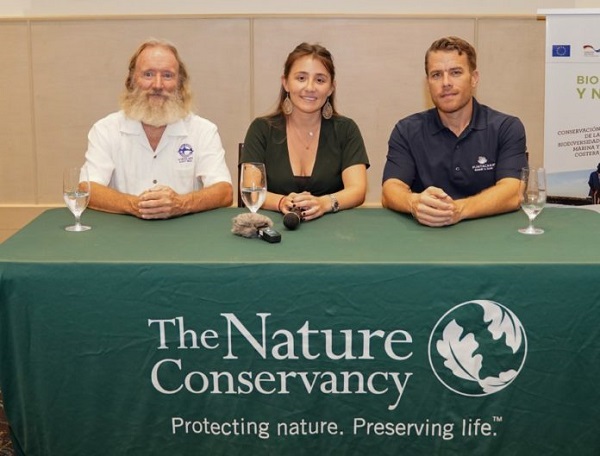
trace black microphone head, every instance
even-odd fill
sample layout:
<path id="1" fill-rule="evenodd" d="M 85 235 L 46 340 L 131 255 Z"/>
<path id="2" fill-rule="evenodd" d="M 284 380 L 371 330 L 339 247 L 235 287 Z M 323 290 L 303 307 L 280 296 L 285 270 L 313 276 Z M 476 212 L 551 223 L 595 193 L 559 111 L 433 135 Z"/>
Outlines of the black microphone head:
<path id="1" fill-rule="evenodd" d="M 294 230 L 300 225 L 301 221 L 301 219 L 299 215 L 295 212 L 290 212 L 284 215 L 283 222 L 284 226 L 290 230 Z"/>

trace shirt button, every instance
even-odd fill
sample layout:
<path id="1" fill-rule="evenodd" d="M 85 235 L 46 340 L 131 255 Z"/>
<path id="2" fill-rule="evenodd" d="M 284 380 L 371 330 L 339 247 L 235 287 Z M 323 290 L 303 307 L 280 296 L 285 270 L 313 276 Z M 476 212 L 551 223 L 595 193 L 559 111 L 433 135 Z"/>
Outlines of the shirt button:
<path id="1" fill-rule="evenodd" d="M 460 171 L 460 167 L 455 167 L 455 171 L 458 171 L 456 172 Z"/>
<path id="2" fill-rule="evenodd" d="M 153 184 L 157 184 L 157 180 L 155 180 L 157 179 L 153 180 Z"/>

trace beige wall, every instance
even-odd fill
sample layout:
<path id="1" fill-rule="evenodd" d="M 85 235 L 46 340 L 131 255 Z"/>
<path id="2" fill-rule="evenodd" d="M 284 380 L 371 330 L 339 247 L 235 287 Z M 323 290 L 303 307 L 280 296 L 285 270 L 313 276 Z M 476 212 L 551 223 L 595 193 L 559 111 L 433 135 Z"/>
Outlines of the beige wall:
<path id="1" fill-rule="evenodd" d="M 147 15 L 166 14 L 332 14 L 340 13 L 349 14 L 421 14 L 449 15 L 464 14 L 472 15 L 493 14 L 522 14 L 531 15 L 542 9 L 598 8 L 598 0 L 431 0 L 425 1 L 407 0 L 401 1 L 379 0 L 305 0 L 298 2 L 275 0 L 193 0 L 149 0 L 139 1 L 117 0 L 1 0 L 0 5 L 0 16 L 19 16 L 23 17 L 69 15 L 110 15 L 143 14 Z"/>
<path id="2" fill-rule="evenodd" d="M 381 175 L 391 128 L 401 117 L 430 107 L 424 81 L 423 54 L 433 39 L 454 33 L 470 40 L 478 49 L 481 80 L 477 96 L 481 102 L 520 117 L 526 125 L 531 162 L 541 164 L 543 154 L 544 52 L 545 22 L 532 17 L 391 17 L 340 18 L 320 16 L 298 17 L 223 16 L 219 17 L 182 16 L 155 18 L 10 19 L 0 20 L 1 57 L 0 79 L 0 241 L 20 226 L 40 208 L 62 204 L 60 170 L 65 164 L 82 164 L 89 128 L 96 120 L 117 109 L 117 99 L 123 85 L 128 59 L 139 42 L 150 36 L 168 38 L 176 43 L 190 70 L 198 113 L 218 124 L 227 153 L 227 161 L 232 172 L 236 170 L 237 143 L 241 141 L 252 118 L 271 109 L 276 100 L 283 61 L 292 48 L 301 41 L 321 42 L 333 52 L 338 76 L 338 107 L 342 113 L 356 120 L 363 133 L 372 165 L 369 171 L 368 204 L 379 204 Z"/>

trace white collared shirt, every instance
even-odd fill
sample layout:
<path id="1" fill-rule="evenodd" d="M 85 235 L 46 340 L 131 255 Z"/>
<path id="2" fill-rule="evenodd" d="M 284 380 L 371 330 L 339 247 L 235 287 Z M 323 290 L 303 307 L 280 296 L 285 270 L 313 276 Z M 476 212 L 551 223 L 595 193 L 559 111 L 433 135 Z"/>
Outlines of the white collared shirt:
<path id="1" fill-rule="evenodd" d="M 111 114 L 95 123 L 88 135 L 88 149 L 85 156 L 90 180 L 115 189 L 120 192 L 134 195 L 138 195 L 155 185 L 167 185 L 177 193 L 184 194 L 220 182 L 231 182 L 231 176 L 225 161 L 225 154 L 216 125 L 209 121 L 196 115 L 192 114 L 177 122 L 167 126 L 155 151 L 151 148 L 141 122 L 126 117 L 122 110 Z"/>

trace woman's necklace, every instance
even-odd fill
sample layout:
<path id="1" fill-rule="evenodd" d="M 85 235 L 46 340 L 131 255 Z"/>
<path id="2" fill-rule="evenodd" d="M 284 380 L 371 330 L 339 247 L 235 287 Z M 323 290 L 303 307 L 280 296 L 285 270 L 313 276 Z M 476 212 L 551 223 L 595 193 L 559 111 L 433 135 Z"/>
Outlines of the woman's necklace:
<path id="1" fill-rule="evenodd" d="M 315 131 L 310 130 L 303 134 L 300 130 L 296 125 L 292 124 L 293 129 L 296 134 L 297 138 L 306 150 L 310 150 L 312 146 L 314 139 L 317 135 L 319 131 L 320 125 L 317 126 Z"/>

